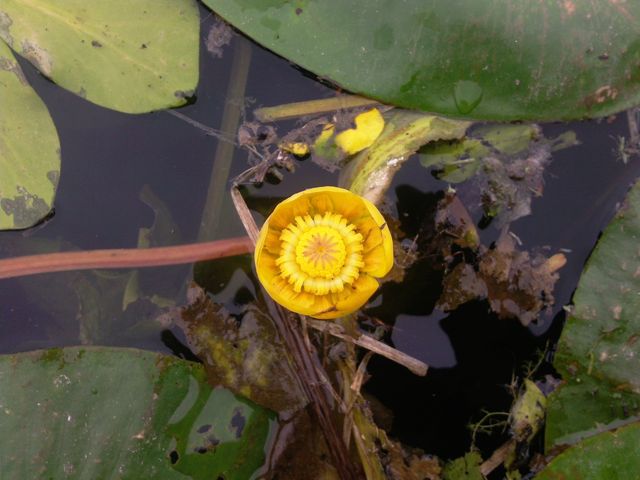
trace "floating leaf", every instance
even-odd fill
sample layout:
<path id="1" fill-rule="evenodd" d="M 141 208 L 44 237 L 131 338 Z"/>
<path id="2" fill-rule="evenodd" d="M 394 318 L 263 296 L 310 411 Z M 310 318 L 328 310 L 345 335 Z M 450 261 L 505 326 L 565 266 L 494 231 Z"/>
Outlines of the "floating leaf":
<path id="1" fill-rule="evenodd" d="M 220 388 L 212 389 L 207 382 L 201 365 L 158 354 L 131 349 L 103 348 L 67 348 L 0 356 L 0 406 L 0 432 L 4 446 L 0 454 L 0 469 L 5 478 L 122 478 L 203 479 L 218 478 L 245 480 L 264 464 L 264 450 L 273 419 L 271 413 Z"/>
<path id="2" fill-rule="evenodd" d="M 42 73 L 61 86 L 99 105 L 129 113 L 138 113 L 183 105 L 196 88 L 198 76 L 199 16 L 196 3 L 192 0 L 139 0 L 133 3 L 126 0 L 114 0 L 107 2 L 86 2 L 79 0 L 50 0 L 32 1 L 4 0 L 0 6 L 0 37 L 14 50 L 34 64 Z"/>
<path id="3" fill-rule="evenodd" d="M 639 32 L 640 3 L 604 0 L 551 2 L 514 2 L 510 0 L 455 0 L 451 2 L 364 0 L 328 0 L 320 2 L 275 0 L 203 0 L 206 4 L 236 27 L 263 45 L 302 67 L 351 91 L 378 99 L 386 103 L 453 116 L 495 120 L 566 119 L 605 115 L 640 104 L 640 51 Z"/>
<path id="4" fill-rule="evenodd" d="M 640 183 L 636 183 L 628 195 L 625 204 L 603 233 L 583 272 L 574 298 L 575 308 L 567 320 L 559 342 L 554 364 L 567 383 L 550 395 L 545 444 L 549 447 L 559 442 L 560 437 L 595 428 L 599 424 L 608 424 L 640 413 L 640 345 L 638 333 L 640 329 L 640 295 L 640 250 L 637 245 L 640 234 Z"/>
<path id="5" fill-rule="evenodd" d="M 613 431 L 601 433 L 593 437 L 589 438 L 566 450 L 552 460 L 550 464 L 542 471 L 536 475 L 535 480 L 595 479 L 627 479 L 636 478 L 640 469 L 640 457 L 637 451 L 640 440 L 640 424 L 635 423 Z"/>
<path id="6" fill-rule="evenodd" d="M 0 230 L 9 229 L 19 229 L 31 227 L 48 214 L 51 209 L 58 182 L 60 170 L 60 146 L 56 130 L 46 107 L 27 82 L 25 77 L 10 49 L 0 40 Z M 2 32 L 3 19 L 0 6 L 0 32 Z"/>

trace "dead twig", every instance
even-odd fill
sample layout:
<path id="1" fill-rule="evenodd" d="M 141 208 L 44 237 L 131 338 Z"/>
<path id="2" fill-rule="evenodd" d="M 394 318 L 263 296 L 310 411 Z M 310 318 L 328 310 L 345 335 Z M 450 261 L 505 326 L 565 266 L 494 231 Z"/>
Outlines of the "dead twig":
<path id="1" fill-rule="evenodd" d="M 486 477 L 488 475 L 499 466 L 504 463 L 507 456 L 512 450 L 514 447 L 515 441 L 514 439 L 510 439 L 498 448 L 491 456 L 491 457 L 484 462 L 480 466 L 480 471 L 482 475 Z"/>
<path id="2" fill-rule="evenodd" d="M 355 344 L 361 347 L 385 357 L 405 367 L 415 374 L 421 376 L 425 376 L 429 368 L 427 364 L 365 334 L 360 334 L 356 337 L 349 334 L 339 325 L 335 323 L 307 318 L 307 325 L 320 331 L 329 333 L 331 335 L 341 339 Z"/>

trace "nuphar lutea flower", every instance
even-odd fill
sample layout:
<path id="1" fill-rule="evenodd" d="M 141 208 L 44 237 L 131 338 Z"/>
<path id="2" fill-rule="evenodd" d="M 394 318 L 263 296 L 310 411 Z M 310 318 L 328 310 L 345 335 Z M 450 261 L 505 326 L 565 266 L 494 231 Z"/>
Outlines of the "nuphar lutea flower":
<path id="1" fill-rule="evenodd" d="M 303 191 L 287 199 L 278 205 L 262 227 L 256 247 L 255 262 L 259 279 L 266 290 L 274 300 L 294 312 L 320 319 L 331 319 L 351 313 L 365 304 L 378 287 L 377 278 L 385 276 L 393 265 L 393 246 L 389 229 L 383 217 L 375 206 L 365 199 L 347 190 L 334 187 L 320 187 Z"/>

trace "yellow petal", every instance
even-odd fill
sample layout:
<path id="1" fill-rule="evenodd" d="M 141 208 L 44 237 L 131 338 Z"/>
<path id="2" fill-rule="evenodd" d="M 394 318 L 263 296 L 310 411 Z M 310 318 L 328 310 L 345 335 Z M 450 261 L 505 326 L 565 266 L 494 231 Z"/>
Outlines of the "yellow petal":
<path id="1" fill-rule="evenodd" d="M 317 193 L 310 195 L 310 202 L 313 208 L 314 214 L 324 215 L 327 212 L 335 212 L 334 202 L 332 201 L 333 193 L 321 191 Z"/>
<path id="2" fill-rule="evenodd" d="M 355 121 L 356 128 L 346 130 L 338 134 L 335 139 L 335 143 L 347 154 L 354 154 L 372 145 L 384 129 L 384 120 L 381 114 L 376 108 L 372 109 L 356 116 Z"/>
<path id="3" fill-rule="evenodd" d="M 372 276 L 380 278 L 387 274 L 393 265 L 393 260 L 392 256 L 390 265 L 382 244 L 379 244 L 378 246 L 364 253 L 363 257 L 364 265 L 362 271 L 367 273 Z"/>
<path id="4" fill-rule="evenodd" d="M 378 282 L 372 277 L 362 273 L 353 285 L 339 294 L 335 295 L 334 308 L 333 310 L 317 313 L 314 317 L 320 319 L 333 319 L 353 313 L 362 307 L 376 291 L 379 286 Z"/>
<path id="5" fill-rule="evenodd" d="M 281 247 L 280 236 L 281 235 L 280 231 L 275 230 L 267 228 L 267 232 L 264 241 L 264 249 L 273 255 L 279 255 Z"/>
<path id="6" fill-rule="evenodd" d="M 260 272 L 261 264 L 263 255 L 265 255 L 265 248 L 264 248 L 267 236 L 269 232 L 268 226 L 265 221 L 265 224 L 261 230 L 258 238 L 256 242 L 255 252 L 254 257 L 254 261 L 258 275 Z"/>
<path id="7" fill-rule="evenodd" d="M 299 157 L 303 157 L 309 154 L 310 150 L 309 145 L 303 142 L 284 142 L 279 145 L 280 149 L 288 152 L 294 155 Z"/>
<path id="8" fill-rule="evenodd" d="M 394 264 L 393 245 L 391 234 L 386 221 L 375 205 L 363 198 L 364 204 L 372 218 L 376 223 L 381 235 L 381 240 L 383 259 L 379 268 L 368 272 L 375 277 L 382 277 L 390 271 Z"/>

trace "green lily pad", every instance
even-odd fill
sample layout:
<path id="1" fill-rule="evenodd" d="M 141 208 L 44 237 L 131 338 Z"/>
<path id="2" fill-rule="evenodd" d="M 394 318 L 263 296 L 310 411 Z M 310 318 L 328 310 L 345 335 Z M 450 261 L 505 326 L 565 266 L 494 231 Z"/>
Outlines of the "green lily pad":
<path id="1" fill-rule="evenodd" d="M 640 183 L 636 183 L 628 195 L 625 204 L 603 233 L 583 272 L 574 298 L 575 308 L 567 320 L 559 342 L 554 364 L 566 383 L 549 396 L 546 438 L 547 447 L 563 442 L 563 438 L 607 424 L 615 423 L 628 417 L 640 414 L 640 318 L 637 313 L 640 309 L 640 251 L 638 247 L 640 236 Z"/>
<path id="2" fill-rule="evenodd" d="M 332 81 L 348 90 L 399 106 L 459 117 L 498 120 L 542 120 L 580 118 L 606 115 L 640 103 L 640 48 L 639 31 L 640 3 L 603 0 L 551 2 L 514 2 L 510 0 L 455 0 L 451 1 L 325 0 L 202 0 L 206 5 L 259 43 L 321 77 Z"/>
<path id="3" fill-rule="evenodd" d="M 640 467 L 640 457 L 637 452 L 638 445 L 640 441 L 640 424 L 635 423 L 613 431 L 601 433 L 593 437 L 587 439 L 564 451 L 551 461 L 549 465 L 535 477 L 536 480 L 595 479 L 622 480 L 637 478 Z"/>
<path id="4" fill-rule="evenodd" d="M 129 113 L 139 113 L 182 105 L 194 91 L 198 78 L 199 16 L 196 3 L 192 0 L 114 0 L 107 2 L 87 2 L 80 0 L 42 0 L 32 1 L 4 0 L 0 6 L 0 37 L 15 51 L 30 61 L 45 75 L 61 86 L 99 105 Z"/>
<path id="5" fill-rule="evenodd" d="M 29 228 L 35 224 L 48 214 L 51 209 L 57 186 L 60 172 L 60 145 L 56 130 L 47 108 L 27 82 L 21 69 L 11 51 L 4 43 L 0 42 L 0 230 Z M 0 11 L 0 32 L 3 17 Z"/>
<path id="6" fill-rule="evenodd" d="M 273 418 L 270 412 L 221 388 L 214 389 L 208 385 L 201 365 L 158 354 L 131 349 L 73 347 L 0 356 L 0 434 L 3 440 L 0 463 L 3 478 L 117 478 L 208 479 L 222 477 L 226 479 L 248 479 L 264 463 L 265 449 Z"/>

